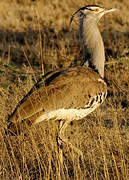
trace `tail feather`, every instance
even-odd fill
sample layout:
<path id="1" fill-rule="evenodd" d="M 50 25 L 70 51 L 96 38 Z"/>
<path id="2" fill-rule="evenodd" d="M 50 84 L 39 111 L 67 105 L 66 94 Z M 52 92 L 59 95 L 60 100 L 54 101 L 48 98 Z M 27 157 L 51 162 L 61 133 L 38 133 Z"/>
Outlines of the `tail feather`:
<path id="1" fill-rule="evenodd" d="M 10 122 L 9 125 L 8 125 L 6 130 L 5 131 L 6 135 L 15 136 L 17 136 L 21 134 L 21 133 L 25 133 L 26 129 L 30 126 L 31 126 L 31 125 L 30 121 L 24 120 L 20 121 L 22 122 L 13 123 L 15 122 Z"/>
<path id="2" fill-rule="evenodd" d="M 6 135 L 12 135 L 10 136 L 20 135 L 21 133 L 21 125 L 17 123 L 18 124 L 11 122 L 10 121 L 9 125 L 8 125 L 6 130 L 5 131 Z"/>

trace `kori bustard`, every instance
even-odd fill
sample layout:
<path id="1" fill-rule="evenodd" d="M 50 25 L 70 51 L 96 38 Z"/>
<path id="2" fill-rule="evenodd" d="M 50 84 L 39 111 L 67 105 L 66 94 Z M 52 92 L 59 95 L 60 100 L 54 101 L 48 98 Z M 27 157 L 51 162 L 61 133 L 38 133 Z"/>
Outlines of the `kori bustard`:
<path id="1" fill-rule="evenodd" d="M 107 9 L 94 5 L 90 5 L 81 8 L 72 15 L 70 22 L 70 25 L 73 20 L 75 16 L 78 17 L 79 23 L 79 35 L 82 46 L 83 47 L 84 61 L 83 65 L 78 66 L 61 70 L 52 71 L 47 73 L 43 76 L 39 80 L 33 87 L 17 105 L 13 112 L 9 117 L 9 123 L 7 132 L 12 135 L 16 135 L 23 131 L 25 125 L 32 126 L 30 125 L 35 124 L 45 120 L 60 120 L 60 126 L 59 130 L 58 139 L 59 143 L 63 142 L 71 145 L 71 143 L 65 138 L 64 133 L 66 128 L 70 122 L 74 120 L 78 120 L 85 117 L 99 106 L 100 106 L 105 99 L 107 94 L 107 86 L 103 79 L 104 77 L 104 65 L 105 59 L 104 46 L 102 38 L 97 25 L 98 22 L 103 15 L 109 12 L 115 11 L 117 9 Z"/>

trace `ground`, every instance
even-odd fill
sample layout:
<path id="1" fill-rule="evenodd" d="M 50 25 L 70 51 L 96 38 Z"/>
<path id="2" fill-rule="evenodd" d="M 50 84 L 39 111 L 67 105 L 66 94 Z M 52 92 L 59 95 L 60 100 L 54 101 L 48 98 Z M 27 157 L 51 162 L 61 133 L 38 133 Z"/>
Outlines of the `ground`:
<path id="1" fill-rule="evenodd" d="M 107 0 L 103 1 L 97 0 L 78 1 L 72 0 L 55 0 L 51 1 L 41 0 L 5 0 L 0 2 L 0 109 L 0 179 L 27 179 L 71 179 L 82 179 L 96 180 L 98 179 L 129 180 L 129 17 L 129 2 L 125 0 Z M 105 70 L 105 80 L 108 86 L 108 95 L 106 100 L 101 107 L 96 110 L 84 119 L 77 121 L 73 121 L 66 130 L 66 137 L 77 147 L 83 152 L 83 160 L 73 151 L 65 145 L 63 146 L 64 160 L 63 166 L 59 161 L 58 148 L 56 142 L 56 138 L 58 131 L 59 123 L 54 121 L 40 123 L 28 130 L 25 134 L 15 137 L 9 137 L 5 136 L 4 129 L 6 128 L 8 116 L 13 110 L 18 102 L 30 89 L 42 74 L 50 70 L 61 68 L 65 68 L 69 66 L 75 66 L 83 61 L 82 50 L 79 42 L 77 32 L 78 24 L 75 20 L 70 28 L 69 21 L 72 14 L 81 7 L 90 4 L 96 4 L 108 8 L 118 8 L 118 11 L 104 16 L 99 24 L 99 27 L 104 41 L 106 57 Z"/>

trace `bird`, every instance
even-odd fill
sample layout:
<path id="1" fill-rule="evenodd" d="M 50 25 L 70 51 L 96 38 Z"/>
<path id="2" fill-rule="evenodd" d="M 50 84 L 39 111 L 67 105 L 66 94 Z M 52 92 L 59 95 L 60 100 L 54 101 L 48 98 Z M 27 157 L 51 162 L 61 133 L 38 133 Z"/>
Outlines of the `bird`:
<path id="1" fill-rule="evenodd" d="M 10 135 L 20 135 L 24 130 L 26 124 L 29 128 L 33 125 L 47 120 L 51 121 L 58 120 L 60 123 L 58 135 L 58 140 L 59 144 L 65 143 L 77 151 L 77 148 L 65 138 L 65 131 L 67 127 L 71 121 L 78 120 L 82 119 L 92 112 L 103 103 L 106 98 L 107 94 L 107 85 L 104 79 L 104 69 L 105 57 L 104 44 L 98 27 L 98 23 L 102 16 L 117 9 L 113 8 L 108 9 L 101 7 L 97 5 L 89 5 L 81 8 L 76 11 L 71 17 L 70 22 L 70 26 L 76 16 L 78 19 L 78 29 L 79 39 L 82 46 L 83 52 L 84 60 L 83 64 L 72 67 L 69 67 L 65 69 L 58 69 L 54 71 L 49 71 L 38 80 L 31 89 L 16 106 L 13 112 L 9 115 L 7 128 L 6 133 Z"/>

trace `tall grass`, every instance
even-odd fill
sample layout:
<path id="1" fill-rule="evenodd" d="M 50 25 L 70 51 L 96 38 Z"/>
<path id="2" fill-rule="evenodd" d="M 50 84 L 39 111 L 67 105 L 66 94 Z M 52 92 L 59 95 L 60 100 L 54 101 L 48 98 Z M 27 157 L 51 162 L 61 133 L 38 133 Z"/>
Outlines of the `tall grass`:
<path id="1" fill-rule="evenodd" d="M 18 179 L 46 179 L 58 179 L 76 179 L 81 180 L 85 179 L 96 180 L 107 180 L 111 179 L 116 180 L 129 180 L 129 59 L 128 22 L 128 4 L 126 0 L 115 2 L 111 0 L 99 1 L 82 1 L 67 0 L 41 1 L 12 1 L 6 0 L 0 3 L 0 11 L 1 9 L 0 23 L 0 110 L 0 180 L 7 179 L 11 180 Z M 6 128 L 8 116 L 13 110 L 18 102 L 29 90 L 41 75 L 47 71 L 52 69 L 63 68 L 80 64 L 83 60 L 81 48 L 79 44 L 77 33 L 77 24 L 73 23 L 71 31 L 68 26 L 68 20 L 73 12 L 83 5 L 95 3 L 107 7 L 118 7 L 122 12 L 118 15 L 104 17 L 100 23 L 100 27 L 105 44 L 106 56 L 105 75 L 105 79 L 108 85 L 108 97 L 101 107 L 85 118 L 79 121 L 75 121 L 70 124 L 65 133 L 67 139 L 83 152 L 83 159 L 67 145 L 63 143 L 63 164 L 60 163 L 59 156 L 59 151 L 56 140 L 59 128 L 59 122 L 55 121 L 43 122 L 33 127 L 20 136 L 9 137 L 5 135 L 4 129 Z"/>

